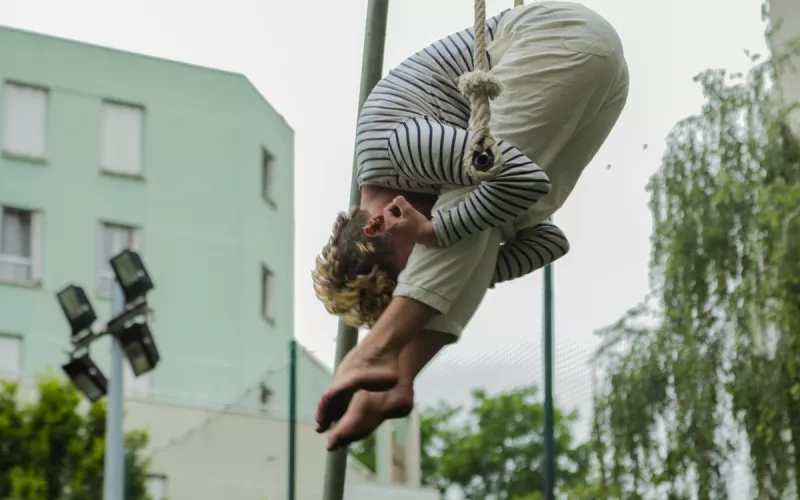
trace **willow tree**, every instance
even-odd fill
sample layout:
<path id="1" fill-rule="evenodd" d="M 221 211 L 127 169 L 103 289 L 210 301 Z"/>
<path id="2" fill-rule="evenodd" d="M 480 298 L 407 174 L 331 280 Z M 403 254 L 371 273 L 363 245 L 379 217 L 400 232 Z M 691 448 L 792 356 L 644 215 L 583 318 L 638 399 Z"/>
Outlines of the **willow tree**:
<path id="1" fill-rule="evenodd" d="M 600 333 L 604 341 L 597 358 L 606 373 L 596 393 L 594 424 L 596 456 L 604 489 L 616 498 L 727 499 L 728 474 L 738 450 L 747 451 L 757 499 L 780 499 L 794 486 L 800 493 L 800 148 L 786 121 L 788 111 L 775 92 L 776 73 L 789 70 L 774 57 L 765 62 L 753 55 L 749 73 L 730 75 L 721 70 L 707 71 L 696 77 L 706 97 L 701 112 L 678 123 L 669 134 L 661 166 L 649 183 L 654 229 L 651 263 L 652 296 Z"/>

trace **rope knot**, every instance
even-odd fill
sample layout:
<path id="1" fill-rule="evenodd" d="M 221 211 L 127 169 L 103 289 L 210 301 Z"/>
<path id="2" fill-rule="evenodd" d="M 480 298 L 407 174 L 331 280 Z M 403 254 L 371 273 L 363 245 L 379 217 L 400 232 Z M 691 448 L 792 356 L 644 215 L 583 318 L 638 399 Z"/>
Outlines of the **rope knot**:
<path id="1" fill-rule="evenodd" d="M 471 101 L 478 99 L 485 98 L 492 100 L 499 96 L 502 91 L 502 83 L 494 74 L 478 70 L 472 72 L 466 73 L 460 77 L 458 83 L 460 92 Z"/>
<path id="2" fill-rule="evenodd" d="M 474 0 L 474 38 L 473 59 L 474 71 L 462 75 L 458 80 L 459 91 L 469 100 L 471 109 L 469 128 L 471 135 L 461 165 L 471 177 L 479 182 L 491 180 L 497 176 L 503 165 L 502 154 L 495 140 L 492 136 L 489 124 L 491 116 L 490 101 L 498 97 L 502 90 L 502 84 L 495 75 L 491 74 L 487 55 L 486 24 L 486 0 Z"/>
<path id="3" fill-rule="evenodd" d="M 499 96 L 502 91 L 502 84 L 496 76 L 488 71 L 477 70 L 460 76 L 458 83 L 460 92 L 469 99 L 471 107 L 470 127 L 471 137 L 462 165 L 472 178 L 480 182 L 491 180 L 498 174 L 503 164 L 502 155 L 490 131 L 489 124 L 491 113 L 489 102 Z"/>
<path id="4" fill-rule="evenodd" d="M 467 145 L 467 150 L 463 160 L 463 167 L 474 180 L 481 182 L 488 181 L 494 179 L 499 173 L 503 165 L 502 152 L 494 140 L 490 135 L 486 135 L 482 140 L 473 142 Z"/>

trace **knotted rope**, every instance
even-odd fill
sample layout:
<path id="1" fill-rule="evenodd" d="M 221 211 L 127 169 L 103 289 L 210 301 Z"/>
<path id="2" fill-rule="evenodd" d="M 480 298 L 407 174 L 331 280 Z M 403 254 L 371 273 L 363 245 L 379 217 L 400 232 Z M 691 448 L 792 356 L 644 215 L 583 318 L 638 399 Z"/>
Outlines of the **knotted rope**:
<path id="1" fill-rule="evenodd" d="M 470 102 L 471 108 L 470 125 L 471 136 L 463 162 L 463 168 L 475 179 L 479 181 L 491 180 L 497 175 L 502 165 L 502 154 L 491 132 L 489 125 L 491 117 L 490 101 L 496 98 L 502 91 L 502 85 L 495 75 L 489 73 L 488 61 L 486 51 L 486 11 L 485 0 L 475 0 L 474 5 L 475 14 L 474 23 L 474 71 L 464 74 L 459 80 L 459 90 Z M 524 0 L 514 0 L 514 8 L 523 5 Z"/>

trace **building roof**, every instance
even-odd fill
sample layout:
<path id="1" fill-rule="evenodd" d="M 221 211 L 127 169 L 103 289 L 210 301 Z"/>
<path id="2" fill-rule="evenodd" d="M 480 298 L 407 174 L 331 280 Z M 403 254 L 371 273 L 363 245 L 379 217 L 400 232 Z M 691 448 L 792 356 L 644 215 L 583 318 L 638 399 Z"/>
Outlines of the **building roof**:
<path id="1" fill-rule="evenodd" d="M 294 129 L 285 118 L 266 98 L 245 74 L 238 72 L 220 69 L 202 65 L 139 53 L 122 49 L 119 49 L 92 43 L 23 29 L 0 24 L 0 31 L 14 32 L 22 35 L 53 40 L 59 42 L 72 44 L 90 49 L 108 51 L 129 56 L 166 63 L 183 66 L 224 75 L 244 80 L 248 86 L 252 89 L 286 126 L 294 133 Z"/>

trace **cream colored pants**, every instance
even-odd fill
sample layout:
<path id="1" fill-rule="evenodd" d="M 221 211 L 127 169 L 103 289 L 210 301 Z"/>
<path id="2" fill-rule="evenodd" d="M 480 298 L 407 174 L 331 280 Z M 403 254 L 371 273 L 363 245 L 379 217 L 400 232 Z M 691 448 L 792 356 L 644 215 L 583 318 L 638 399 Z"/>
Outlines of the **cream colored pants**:
<path id="1" fill-rule="evenodd" d="M 514 237 L 518 229 L 535 225 L 545 220 L 560 208 L 575 186 L 581 174 L 606 139 L 624 107 L 628 90 L 628 71 L 621 42 L 613 27 L 599 15 L 580 4 L 544 1 L 516 8 L 502 18 L 494 41 L 488 49 L 495 64 L 491 71 L 504 83 L 503 93 L 492 104 L 491 130 L 495 136 L 517 147 L 547 173 L 552 183 L 551 192 L 528 211 L 506 226 L 484 231 L 446 248 L 415 246 L 405 269 L 400 275 L 394 295 L 412 298 L 428 305 L 440 312 L 425 328 L 459 336 L 478 308 L 492 279 L 500 244 Z M 444 187 L 435 208 L 453 206 L 473 187 Z"/>

